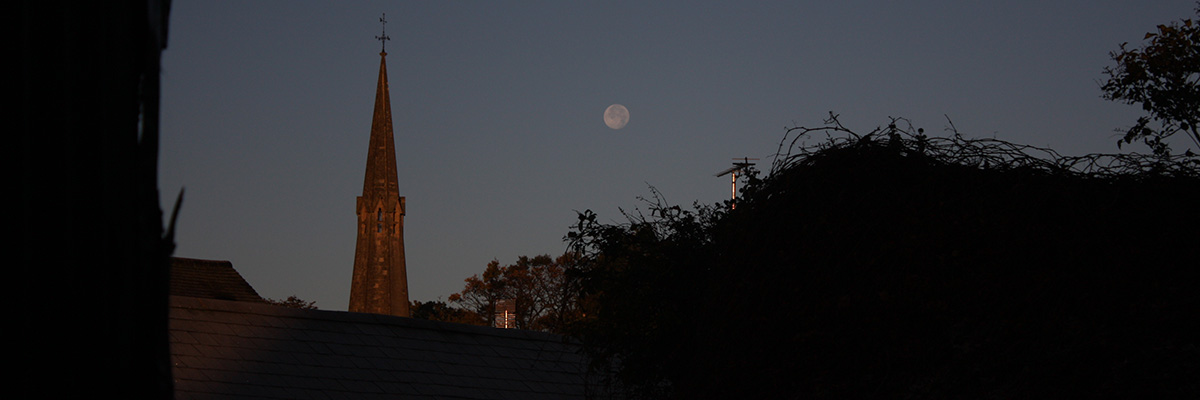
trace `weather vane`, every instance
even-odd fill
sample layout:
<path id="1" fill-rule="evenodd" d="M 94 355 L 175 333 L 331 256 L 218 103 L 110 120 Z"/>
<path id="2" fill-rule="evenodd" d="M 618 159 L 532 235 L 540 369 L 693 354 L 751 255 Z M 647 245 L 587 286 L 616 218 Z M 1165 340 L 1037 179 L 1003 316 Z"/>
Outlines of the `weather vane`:
<path id="1" fill-rule="evenodd" d="M 381 41 L 381 52 L 386 53 L 386 40 L 390 40 L 390 37 L 386 33 L 386 13 L 383 13 L 383 16 L 381 16 L 380 21 L 383 27 L 382 32 L 380 36 L 375 36 L 376 39 Z"/>

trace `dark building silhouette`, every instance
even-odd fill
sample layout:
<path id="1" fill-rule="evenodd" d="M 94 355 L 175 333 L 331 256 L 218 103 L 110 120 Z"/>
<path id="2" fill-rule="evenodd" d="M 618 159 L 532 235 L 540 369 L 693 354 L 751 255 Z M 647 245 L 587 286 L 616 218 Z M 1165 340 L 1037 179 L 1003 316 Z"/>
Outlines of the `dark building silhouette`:
<path id="1" fill-rule="evenodd" d="M 590 373 L 579 343 L 550 333 L 494 328 L 394 316 L 292 308 L 264 303 L 228 261 L 174 258 L 172 262 L 171 291 L 169 313 L 170 365 L 175 399 L 571 399 L 608 398 L 613 395 L 603 383 L 607 375 Z"/>
<path id="2" fill-rule="evenodd" d="M 210 260 L 174 257 L 170 258 L 170 271 L 169 294 L 175 296 L 199 297 L 225 300 L 262 303 L 267 303 L 244 279 L 234 268 L 231 261 L 221 260 Z"/>
<path id="3" fill-rule="evenodd" d="M 128 399 L 170 399 L 172 394 L 167 335 L 167 263 L 174 244 L 169 230 L 164 230 L 157 183 L 160 56 L 167 42 L 170 1 L 161 0 L 91 2 L 28 1 L 14 2 L 10 12 L 16 44 L 8 59 L 16 64 L 5 88 L 16 104 L 16 125 L 5 147 L 14 166 L 5 193 L 18 204 L 6 220 L 12 232 L 5 264 L 13 314 L 6 321 L 6 335 L 17 350 L 5 362 L 16 366 L 6 398 L 84 398 L 106 396 Z M 176 193 L 163 193 L 168 202 L 176 200 Z"/>
<path id="4" fill-rule="evenodd" d="M 349 311 L 392 315 L 408 317 L 409 312 L 403 232 L 405 211 L 405 198 L 398 195 L 397 171 L 386 67 L 386 52 L 380 52 L 381 60 L 363 191 L 357 202 L 358 230 Z"/>

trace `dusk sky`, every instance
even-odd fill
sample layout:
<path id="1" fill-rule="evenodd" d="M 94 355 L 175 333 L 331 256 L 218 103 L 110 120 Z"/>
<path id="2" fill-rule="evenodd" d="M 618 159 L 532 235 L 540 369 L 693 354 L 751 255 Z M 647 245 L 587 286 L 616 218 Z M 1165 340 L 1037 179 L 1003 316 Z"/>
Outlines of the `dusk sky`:
<path id="1" fill-rule="evenodd" d="M 947 114 L 962 134 L 1052 148 L 1065 155 L 1118 152 L 1116 128 L 1131 126 L 1141 109 L 1103 100 L 1099 86 L 1111 52 L 1123 41 L 1136 45 L 1154 26 L 1194 16 L 1195 1 L 959 1 L 913 2 L 862 1 L 816 2 L 429 2 L 199 1 L 173 0 L 168 47 L 163 54 L 160 199 L 167 214 L 181 188 L 187 190 L 177 225 L 177 256 L 229 261 L 262 296 L 281 299 L 293 294 L 329 310 L 347 309 L 355 247 L 355 198 L 361 194 L 380 56 L 380 15 L 386 12 L 387 58 L 401 195 L 406 197 L 405 236 L 410 297 L 414 300 L 444 300 L 494 259 L 508 265 L 522 255 L 561 254 L 567 246 L 562 240 L 579 211 L 591 209 L 608 222 L 624 222 L 618 208 L 633 210 L 654 186 L 673 204 L 715 203 L 729 198 L 729 180 L 713 175 L 729 167 L 733 157 L 751 157 L 769 163 L 787 126 L 818 126 L 831 110 L 850 128 L 864 133 L 896 117 L 906 117 L 929 134 L 946 136 Z M 617 103 L 629 109 L 629 123 L 617 131 L 605 126 L 604 110 Z"/>

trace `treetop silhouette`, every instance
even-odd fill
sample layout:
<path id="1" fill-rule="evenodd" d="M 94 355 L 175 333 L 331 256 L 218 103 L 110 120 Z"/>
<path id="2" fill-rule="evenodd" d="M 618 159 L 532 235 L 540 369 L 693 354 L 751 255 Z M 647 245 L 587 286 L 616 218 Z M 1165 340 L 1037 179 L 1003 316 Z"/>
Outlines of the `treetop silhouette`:
<path id="1" fill-rule="evenodd" d="M 1181 395 L 1200 393 L 1200 354 L 1193 339 L 1200 336 L 1200 323 L 1188 317 L 1200 308 L 1200 272 L 1191 258 L 1200 225 L 1200 167 L 1195 157 L 1126 155 L 1061 156 L 1051 150 L 990 139 L 967 139 L 950 125 L 950 137 L 930 137 L 900 117 L 864 135 L 846 129 L 832 113 L 825 126 L 790 128 L 766 177 L 751 176 L 734 211 L 726 205 L 675 206 L 655 194 L 641 210 L 626 213 L 627 223 L 606 224 L 585 210 L 567 238 L 582 261 L 567 272 L 578 280 L 584 317 L 573 332 L 597 359 L 597 368 L 614 368 L 622 385 L 638 396 L 666 398 L 797 397 L 940 397 L 944 398 Z"/>

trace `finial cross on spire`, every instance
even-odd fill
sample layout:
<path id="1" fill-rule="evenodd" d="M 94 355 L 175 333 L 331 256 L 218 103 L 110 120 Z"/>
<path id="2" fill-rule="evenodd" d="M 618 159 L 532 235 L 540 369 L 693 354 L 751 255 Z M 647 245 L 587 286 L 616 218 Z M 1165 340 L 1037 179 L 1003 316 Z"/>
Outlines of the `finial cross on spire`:
<path id="1" fill-rule="evenodd" d="M 386 13 L 383 13 L 383 16 L 381 16 L 380 21 L 383 27 L 382 32 L 380 36 L 375 36 L 376 39 L 381 41 L 381 52 L 386 53 L 386 41 L 391 39 L 386 33 Z"/>

